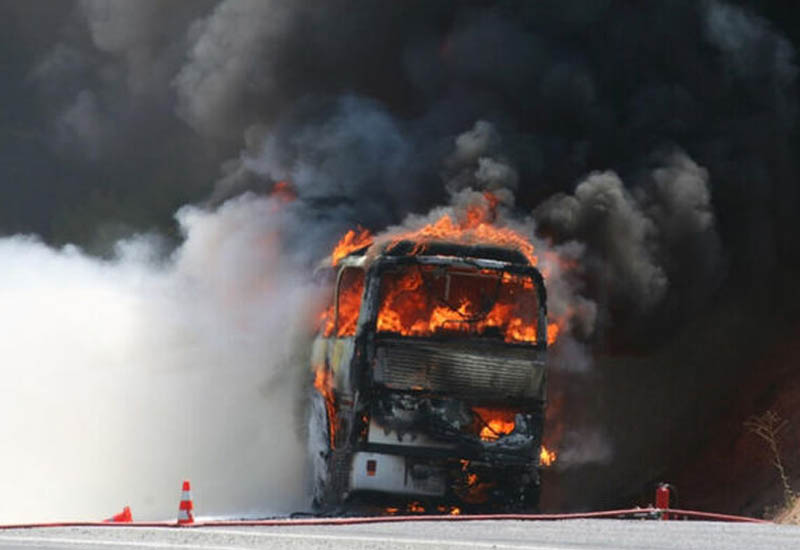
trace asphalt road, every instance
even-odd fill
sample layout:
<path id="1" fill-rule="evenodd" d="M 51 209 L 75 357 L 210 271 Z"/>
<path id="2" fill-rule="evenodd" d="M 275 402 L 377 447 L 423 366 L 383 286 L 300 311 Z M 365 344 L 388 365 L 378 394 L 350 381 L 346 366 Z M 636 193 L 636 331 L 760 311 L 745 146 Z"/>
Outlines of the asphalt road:
<path id="1" fill-rule="evenodd" d="M 190 529 L 114 526 L 110 527 L 27 529 L 0 531 L 0 548 L 25 549 L 147 549 L 156 548 L 175 549 L 232 550 L 260 548 L 289 549 L 444 549 L 531 549 L 540 550 L 573 549 L 711 549 L 726 550 L 730 549 L 765 550 L 800 548 L 800 527 L 771 525 L 676 521 L 671 522 L 624 520 L 507 521 L 493 520 L 461 522 L 420 522 L 327 526 L 243 527 L 207 527 Z"/>

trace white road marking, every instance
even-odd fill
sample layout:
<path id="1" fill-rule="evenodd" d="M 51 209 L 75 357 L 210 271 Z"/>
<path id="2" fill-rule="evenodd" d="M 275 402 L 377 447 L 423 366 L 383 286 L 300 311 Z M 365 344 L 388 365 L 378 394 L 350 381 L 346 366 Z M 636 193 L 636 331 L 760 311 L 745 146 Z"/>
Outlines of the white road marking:
<path id="1" fill-rule="evenodd" d="M 428 538 L 424 539 L 410 538 L 400 536 L 394 537 L 387 537 L 363 535 L 344 535 L 271 532 L 261 531 L 257 532 L 248 532 L 247 536 L 259 536 L 277 538 L 300 539 L 330 540 L 364 542 L 376 542 L 393 544 L 404 543 L 418 545 L 458 545 L 471 548 L 505 548 L 515 550 L 563 550 L 564 547 L 547 546 L 526 544 L 503 543 L 460 540 L 432 539 Z M 198 528 L 202 532 L 228 535 L 241 534 L 241 532 L 233 530 Z"/>
<path id="2" fill-rule="evenodd" d="M 205 534 L 280 539 L 335 541 L 350 542 L 383 543 L 388 546 L 399 544 L 407 544 L 425 546 L 458 546 L 466 548 L 480 548 L 522 550 L 564 550 L 563 546 L 546 546 L 540 545 L 458 540 L 409 538 L 400 536 L 396 537 L 361 535 L 345 535 L 231 530 L 219 529 L 195 528 L 190 531 L 186 530 L 187 534 L 193 532 Z M 59 544 L 64 545 L 84 545 L 118 547 L 165 548 L 187 550 L 241 550 L 250 546 L 224 546 L 203 544 L 136 541 L 112 540 L 81 538 L 47 537 L 0 535 L 0 542 Z M 128 528 L 137 531 L 149 531 L 163 533 L 165 529 Z M 126 528 L 114 528 L 121 531 Z"/>
<path id="3" fill-rule="evenodd" d="M 242 550 L 243 547 L 237 546 L 222 546 L 187 544 L 182 544 L 163 542 L 154 542 L 92 539 L 52 537 L 44 537 L 0 535 L 0 542 L 37 543 L 86 546 L 84 545 L 105 546 L 116 546 L 150 548 L 168 548 L 190 550 Z"/>

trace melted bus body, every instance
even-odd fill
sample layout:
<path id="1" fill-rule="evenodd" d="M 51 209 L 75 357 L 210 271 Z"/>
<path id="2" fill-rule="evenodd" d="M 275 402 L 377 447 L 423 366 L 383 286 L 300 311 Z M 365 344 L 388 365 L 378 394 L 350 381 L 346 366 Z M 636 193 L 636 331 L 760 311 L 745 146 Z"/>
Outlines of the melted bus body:
<path id="1" fill-rule="evenodd" d="M 531 510 L 538 505 L 540 482 L 540 456 L 546 396 L 547 356 L 546 294 L 540 272 L 513 249 L 443 243 L 418 245 L 402 241 L 377 254 L 351 254 L 336 265 L 333 299 L 311 353 L 316 386 L 311 399 L 309 431 L 315 507 L 331 510 L 353 495 L 387 495 L 449 504 L 468 509 Z"/>

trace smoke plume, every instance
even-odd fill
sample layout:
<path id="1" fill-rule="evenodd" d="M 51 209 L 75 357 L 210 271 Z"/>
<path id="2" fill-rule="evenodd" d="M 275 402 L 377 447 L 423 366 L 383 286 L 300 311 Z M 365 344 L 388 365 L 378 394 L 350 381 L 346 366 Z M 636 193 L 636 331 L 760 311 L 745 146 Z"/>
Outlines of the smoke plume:
<path id="1" fill-rule="evenodd" d="M 6 381 L 0 388 L 0 410 L 6 420 L 0 428 L 0 439 L 6 442 L 0 463 L 0 483 L 4 488 L 0 514 L 4 522 L 44 519 L 101 519 L 130 504 L 136 519 L 162 519 L 174 516 L 181 478 L 192 479 L 200 515 L 288 513 L 304 507 L 305 451 L 297 431 L 297 400 L 307 371 L 298 367 L 306 357 L 299 355 L 316 306 L 314 289 L 283 257 L 277 237 L 276 202 L 245 195 L 211 212 L 187 206 L 177 214 L 184 241 L 168 258 L 162 258 L 158 241 L 145 236 L 120 242 L 114 259 L 98 260 L 71 246 L 53 250 L 35 238 L 19 236 L 0 239 L 0 261 L 4 267 L 0 295 L 5 306 L 0 327 L 9 336 L 0 345 Z"/>

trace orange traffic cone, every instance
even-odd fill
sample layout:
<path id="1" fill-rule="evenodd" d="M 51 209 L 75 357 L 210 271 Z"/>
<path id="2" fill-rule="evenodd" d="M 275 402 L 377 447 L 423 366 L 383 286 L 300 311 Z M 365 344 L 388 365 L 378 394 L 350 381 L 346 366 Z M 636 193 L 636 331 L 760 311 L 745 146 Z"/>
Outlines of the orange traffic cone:
<path id="1" fill-rule="evenodd" d="M 194 522 L 193 513 L 192 515 L 193 505 L 191 495 L 190 482 L 187 480 L 183 481 L 181 501 L 180 502 L 177 523 L 180 524 L 190 524 Z"/>
<path id="2" fill-rule="evenodd" d="M 129 506 L 125 506 L 122 512 L 104 520 L 104 522 L 111 523 L 129 523 L 133 521 L 131 511 Z"/>

